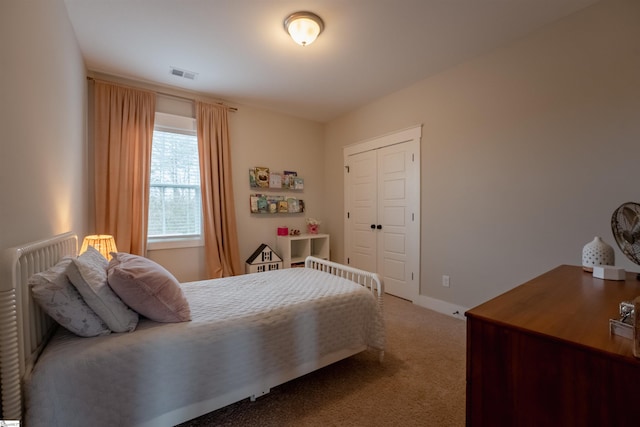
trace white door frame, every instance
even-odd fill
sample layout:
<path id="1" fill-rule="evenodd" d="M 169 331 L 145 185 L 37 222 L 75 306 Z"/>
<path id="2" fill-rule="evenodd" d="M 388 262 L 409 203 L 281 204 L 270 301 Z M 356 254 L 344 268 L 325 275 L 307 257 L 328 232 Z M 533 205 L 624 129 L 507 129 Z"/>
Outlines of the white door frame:
<path id="1" fill-rule="evenodd" d="M 344 180 L 344 205 L 346 210 L 349 204 L 350 196 L 349 189 L 347 185 L 348 163 L 349 156 L 360 153 L 406 142 L 417 141 L 417 149 L 416 158 L 418 173 L 418 177 L 417 182 L 411 183 L 417 187 L 410 189 L 417 197 L 415 208 L 414 221 L 414 226 L 420 231 L 420 188 L 421 184 L 420 179 L 420 144 L 422 125 L 417 125 L 406 129 L 387 134 L 368 140 L 345 146 L 343 150 Z M 407 236 L 410 240 L 407 244 L 415 249 L 414 255 L 411 260 L 412 267 L 411 269 L 414 273 L 414 279 L 417 281 L 416 298 L 419 294 L 420 282 L 420 232 Z M 344 241 L 344 259 L 343 261 L 346 265 L 349 251 L 351 237 L 348 232 L 348 220 L 346 212 L 344 212 L 343 235 L 345 236 Z"/>

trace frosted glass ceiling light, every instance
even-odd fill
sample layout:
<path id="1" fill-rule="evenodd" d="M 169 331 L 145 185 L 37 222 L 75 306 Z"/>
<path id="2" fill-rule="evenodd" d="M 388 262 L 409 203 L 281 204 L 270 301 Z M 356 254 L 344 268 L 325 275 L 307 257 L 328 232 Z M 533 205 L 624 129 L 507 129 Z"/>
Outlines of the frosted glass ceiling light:
<path id="1" fill-rule="evenodd" d="M 324 24 L 321 18 L 312 12 L 300 11 L 292 14 L 285 19 L 284 24 L 285 29 L 295 42 L 303 46 L 311 44 L 324 29 Z"/>

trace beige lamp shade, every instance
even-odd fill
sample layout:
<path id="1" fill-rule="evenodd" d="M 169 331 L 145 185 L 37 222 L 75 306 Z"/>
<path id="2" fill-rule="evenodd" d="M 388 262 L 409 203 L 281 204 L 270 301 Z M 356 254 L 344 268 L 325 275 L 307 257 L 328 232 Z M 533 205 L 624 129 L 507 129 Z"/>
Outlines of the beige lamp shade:
<path id="1" fill-rule="evenodd" d="M 108 260 L 110 259 L 110 252 L 117 252 L 117 248 L 113 236 L 109 235 L 90 235 L 85 237 L 79 254 L 85 253 L 88 248 L 88 246 L 92 246 L 97 250 Z"/>

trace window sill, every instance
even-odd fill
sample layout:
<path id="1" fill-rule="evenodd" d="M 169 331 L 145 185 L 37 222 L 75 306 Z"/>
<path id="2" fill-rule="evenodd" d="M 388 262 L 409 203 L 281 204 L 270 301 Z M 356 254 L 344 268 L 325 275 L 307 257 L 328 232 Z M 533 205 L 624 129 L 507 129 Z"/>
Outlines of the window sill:
<path id="1" fill-rule="evenodd" d="M 204 246 L 204 242 L 202 236 L 196 236 L 194 237 L 176 237 L 154 238 L 148 240 L 147 245 L 147 250 L 155 250 L 176 249 L 183 248 L 200 247 Z"/>

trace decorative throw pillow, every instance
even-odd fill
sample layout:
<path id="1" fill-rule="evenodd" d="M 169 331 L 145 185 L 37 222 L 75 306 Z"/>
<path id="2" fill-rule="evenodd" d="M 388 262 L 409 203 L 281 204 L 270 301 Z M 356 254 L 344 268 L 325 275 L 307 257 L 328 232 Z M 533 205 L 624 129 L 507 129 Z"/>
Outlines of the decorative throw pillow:
<path id="1" fill-rule="evenodd" d="M 82 296 L 85 301 L 113 332 L 129 332 L 134 330 L 138 323 L 138 314 L 128 308 L 109 286 L 107 282 L 107 270 L 108 262 L 95 248 L 89 247 L 87 251 L 78 257 L 73 259 L 67 268 L 67 274 L 71 282 Z"/>
<path id="2" fill-rule="evenodd" d="M 31 276 L 28 281 L 31 286 L 32 295 L 37 304 L 50 316 L 62 326 L 77 335 L 83 337 L 89 337 L 110 334 L 110 330 L 101 319 L 85 302 L 82 297 L 70 282 L 66 274 L 67 267 L 72 262 L 72 258 L 63 258 L 59 263 L 45 271 Z"/>
<path id="3" fill-rule="evenodd" d="M 176 278 L 164 268 L 155 262 L 144 257 L 125 253 L 111 253 L 113 259 L 109 262 L 108 273 L 108 282 L 111 287 L 125 303 L 142 315 L 157 322 L 181 322 L 191 320 L 190 307 Z"/>

